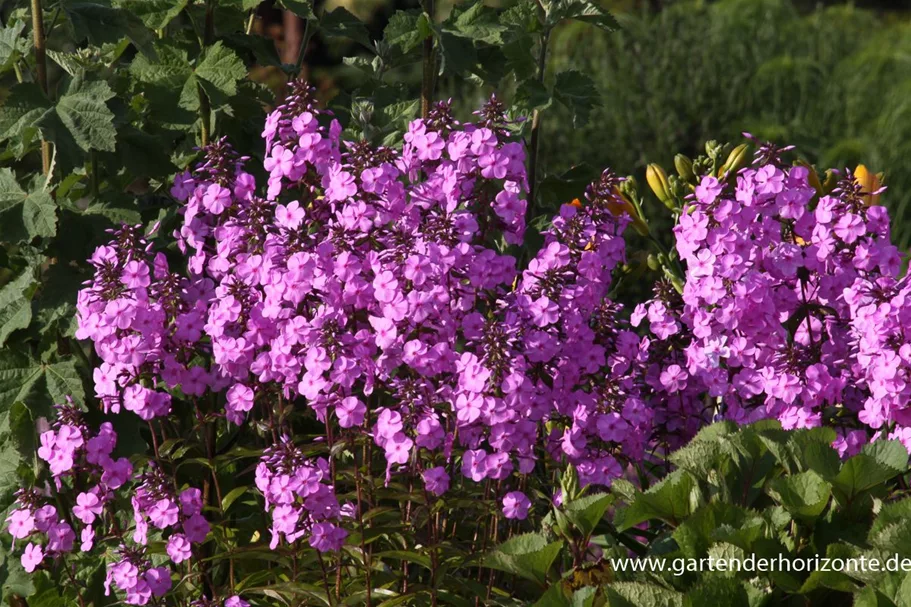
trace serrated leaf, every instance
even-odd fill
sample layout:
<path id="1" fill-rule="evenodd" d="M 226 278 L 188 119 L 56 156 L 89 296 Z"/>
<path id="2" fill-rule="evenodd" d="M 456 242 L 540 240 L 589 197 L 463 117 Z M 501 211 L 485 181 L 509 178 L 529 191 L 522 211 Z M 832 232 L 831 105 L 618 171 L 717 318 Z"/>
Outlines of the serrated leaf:
<path id="1" fill-rule="evenodd" d="M 656 518 L 675 526 L 684 520 L 692 511 L 694 507 L 694 497 L 699 490 L 695 480 L 690 474 L 685 471 L 678 470 L 673 472 L 664 479 L 651 487 L 645 492 L 638 492 L 627 507 L 617 512 L 615 518 L 615 524 L 619 530 L 623 531 L 645 521 Z"/>
<path id="2" fill-rule="evenodd" d="M 237 90 L 237 82 L 247 75 L 246 67 L 234 51 L 226 47 L 221 41 L 208 48 L 205 55 L 194 71 L 196 77 L 213 87 L 224 95 L 233 96 Z"/>
<path id="3" fill-rule="evenodd" d="M 384 38 L 387 43 L 398 48 L 404 53 L 408 53 L 420 46 L 423 40 L 433 33 L 427 14 L 414 10 L 409 11 L 397 11 L 391 17 L 384 31 Z"/>
<path id="4" fill-rule="evenodd" d="M 70 397 L 78 405 L 83 405 L 85 401 L 85 393 L 82 378 L 76 367 L 75 358 L 66 358 L 50 364 L 44 365 L 48 392 L 54 403 L 61 403 L 66 402 L 66 397 Z"/>
<path id="5" fill-rule="evenodd" d="M 22 35 L 25 25 L 24 21 L 18 21 L 13 24 L 0 29 L 0 74 L 11 68 L 16 61 L 27 51 L 28 45 L 26 40 Z"/>
<path id="6" fill-rule="evenodd" d="M 546 538 L 540 534 L 529 533 L 517 536 L 503 543 L 484 557 L 483 562 L 485 566 L 515 574 L 544 585 L 547 573 L 563 546 L 563 541 L 548 542 Z"/>
<path id="7" fill-rule="evenodd" d="M 579 21 L 593 25 L 605 31 L 612 32 L 620 29 L 620 25 L 610 13 L 594 2 L 587 0 L 554 0 L 544 3 L 546 14 L 546 26 L 553 27 L 561 21 L 567 19 Z"/>
<path id="8" fill-rule="evenodd" d="M 147 27 L 152 30 L 159 30 L 164 28 L 186 8 L 189 0 L 114 0 L 113 5 L 135 16 Z"/>
<path id="9" fill-rule="evenodd" d="M 37 237 L 50 237 L 56 235 L 56 206 L 48 194 L 42 190 L 27 192 L 17 183 L 15 175 L 10 169 L 0 169 L 0 241 L 13 242 L 25 242 Z"/>
<path id="10" fill-rule="evenodd" d="M 52 105 L 36 83 L 21 83 L 13 86 L 0 109 L 0 141 L 9 141 L 8 147 L 19 159 L 27 152 L 31 144 L 36 141 L 39 131 L 38 124 L 44 114 L 51 110 Z"/>
<path id="11" fill-rule="evenodd" d="M 497 13 L 493 8 L 486 6 L 481 0 L 477 0 L 465 9 L 460 5 L 455 7 L 448 23 L 461 34 L 473 40 L 495 45 L 503 43 L 503 33 L 508 27 L 499 22 Z"/>
<path id="12" fill-rule="evenodd" d="M 573 125 L 577 127 L 587 124 L 591 110 L 600 103 L 600 96 L 591 77 L 576 70 L 570 70 L 559 73 L 554 83 L 553 96 L 571 111 L 573 116 Z"/>
<path id="13" fill-rule="evenodd" d="M 34 269 L 29 267 L 17 277 L 5 285 L 0 290 L 0 348 L 4 345 L 10 334 L 15 330 L 27 328 L 31 322 L 32 314 L 31 299 L 35 291 L 36 284 Z"/>
<path id="14" fill-rule="evenodd" d="M 373 49 L 373 44 L 369 32 L 365 24 L 343 7 L 338 7 L 329 13 L 324 15 L 320 21 L 320 29 L 331 36 L 339 36 L 349 38 L 363 45 L 368 48 Z"/>
<path id="15" fill-rule="evenodd" d="M 126 10 L 91 2 L 66 2 L 61 4 L 71 24 L 77 41 L 87 40 L 94 45 L 100 47 L 106 43 L 114 45 L 126 36 L 144 54 L 154 58 L 155 52 L 152 44 L 154 36 L 138 17 Z"/>
<path id="16" fill-rule="evenodd" d="M 770 483 L 769 494 L 795 517 L 810 520 L 819 516 L 825 509 L 831 495 L 831 484 L 813 470 L 775 479 Z"/>
<path id="17" fill-rule="evenodd" d="M 305 0 L 280 0 L 280 4 L 285 8 L 301 18 L 311 20 L 315 20 L 316 18 L 313 8 L 313 3 Z"/>
<path id="18" fill-rule="evenodd" d="M 683 607 L 683 595 L 655 584 L 649 584 L 638 582 L 618 582 L 604 586 L 605 594 L 611 607 Z"/>
<path id="19" fill-rule="evenodd" d="M 607 509 L 614 502 L 614 496 L 606 493 L 599 493 L 585 496 L 570 502 L 563 508 L 565 515 L 580 532 L 584 536 L 590 535 L 603 517 Z"/>
<path id="20" fill-rule="evenodd" d="M 78 146 L 85 152 L 92 150 L 114 151 L 116 144 L 116 129 L 114 125 L 114 115 L 105 102 L 115 96 L 106 81 L 87 81 L 77 76 L 72 82 L 66 93 L 58 99 L 55 110 L 61 122 L 67 129 Z"/>

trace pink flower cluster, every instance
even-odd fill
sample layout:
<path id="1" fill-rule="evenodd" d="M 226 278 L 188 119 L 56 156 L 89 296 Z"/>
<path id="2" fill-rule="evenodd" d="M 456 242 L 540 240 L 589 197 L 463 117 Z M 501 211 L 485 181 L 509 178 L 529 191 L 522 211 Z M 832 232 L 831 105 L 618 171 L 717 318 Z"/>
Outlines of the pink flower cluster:
<path id="1" fill-rule="evenodd" d="M 836 446 L 843 453 L 854 453 L 868 440 L 864 425 L 880 434 L 903 440 L 911 451 L 911 415 L 906 407 L 911 393 L 911 344 L 908 339 L 908 280 L 898 278 L 901 262 L 898 250 L 889 241 L 889 218 L 885 207 L 867 205 L 868 195 L 848 171 L 833 192 L 822 193 L 810 185 L 808 168 L 782 165 L 775 150 L 767 147 L 759 151 L 757 161 L 728 183 L 704 176 L 675 226 L 676 248 L 687 267 L 682 298 L 669 291 L 636 309 L 634 321 L 648 320 L 651 333 L 676 343 L 685 355 L 685 362 L 664 367 L 657 379 L 669 393 L 703 395 L 723 417 L 743 423 L 770 417 L 779 419 L 785 429 L 837 425 L 841 434 Z"/>
<path id="2" fill-rule="evenodd" d="M 266 450 L 255 472 L 255 483 L 265 498 L 265 508 L 270 510 L 273 522 L 271 548 L 275 549 L 282 538 L 291 543 L 302 537 L 308 537 L 309 545 L 321 552 L 340 550 L 348 533 L 332 522 L 340 517 L 342 510 L 335 495 L 334 487 L 326 481 L 330 480 L 329 463 L 325 458 L 309 461 L 289 439 L 285 439 Z"/>

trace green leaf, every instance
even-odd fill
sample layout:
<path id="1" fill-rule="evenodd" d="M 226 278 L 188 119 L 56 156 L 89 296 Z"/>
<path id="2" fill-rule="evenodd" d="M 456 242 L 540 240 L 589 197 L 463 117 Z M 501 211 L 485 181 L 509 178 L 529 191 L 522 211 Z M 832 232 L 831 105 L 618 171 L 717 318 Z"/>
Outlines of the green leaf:
<path id="1" fill-rule="evenodd" d="M 85 401 L 85 393 L 82 378 L 77 369 L 75 358 L 69 357 L 47 365 L 43 365 L 46 377 L 47 389 L 51 399 L 55 403 L 64 403 L 69 396 L 73 401 L 78 405 L 83 405 Z"/>
<path id="2" fill-rule="evenodd" d="M 888 459 L 880 460 L 877 456 L 862 452 L 852 457 L 845 462 L 839 472 L 831 482 L 840 498 L 844 500 L 852 500 L 861 493 L 877 486 L 901 474 L 905 470 L 891 466 Z M 888 454 L 882 453 L 877 455 L 883 457 Z"/>
<path id="3" fill-rule="evenodd" d="M 0 411 L 8 410 L 15 402 L 19 401 L 35 407 L 48 406 L 41 411 L 49 410 L 49 405 L 54 403 L 48 403 L 44 386 L 44 369 L 38 364 L 21 354 L 7 351 L 0 351 Z"/>
<path id="4" fill-rule="evenodd" d="M 233 489 L 226 495 L 223 497 L 221 505 L 222 512 L 227 512 L 231 505 L 247 491 L 248 487 L 246 486 L 241 486 Z"/>
<path id="5" fill-rule="evenodd" d="M 590 24 L 603 30 L 610 32 L 620 29 L 620 25 L 612 15 L 597 4 L 589 0 L 554 0 L 544 3 L 546 14 L 545 24 L 549 27 L 553 27 L 563 20 L 575 20 Z"/>
<path id="6" fill-rule="evenodd" d="M 818 517 L 824 510 L 831 495 L 831 484 L 814 471 L 808 471 L 775 479 L 770 483 L 769 494 L 794 516 L 799 518 L 810 519 Z"/>
<path id="7" fill-rule="evenodd" d="M 541 82 L 534 78 L 530 78 L 521 82 L 517 88 L 514 100 L 517 106 L 524 112 L 529 113 L 533 110 L 542 110 L 548 108 L 552 104 L 553 98 L 551 94 Z"/>
<path id="8" fill-rule="evenodd" d="M 591 110 L 600 103 L 600 96 L 591 77 L 577 70 L 571 70 L 558 73 L 554 84 L 553 96 L 572 112 L 574 126 L 578 127 L 587 124 Z"/>
<path id="9" fill-rule="evenodd" d="M 901 442 L 897 440 L 881 440 L 874 441 L 863 446 L 861 453 L 870 456 L 878 462 L 886 466 L 902 471 L 906 470 L 908 466 L 909 455 L 907 450 Z"/>
<path id="10" fill-rule="evenodd" d="M 24 21 L 18 21 L 1 29 L 0 30 L 0 73 L 3 73 L 12 67 L 28 49 L 28 44 L 26 40 L 22 35 L 25 25 Z"/>
<path id="11" fill-rule="evenodd" d="M 53 237 L 56 233 L 56 206 L 48 193 L 42 190 L 27 192 L 20 187 L 13 172 L 9 169 L 4 168 L 0 170 L 0 241 L 13 242 L 26 242 L 38 237 Z"/>
<path id="12" fill-rule="evenodd" d="M 642 522 L 656 518 L 676 526 L 689 516 L 701 498 L 699 489 L 694 478 L 686 471 L 678 470 L 673 472 L 664 479 L 644 492 L 638 492 L 629 506 L 617 512 L 615 518 L 615 524 L 620 531 L 628 529 Z"/>
<path id="13" fill-rule="evenodd" d="M 231 96 L 237 92 L 237 82 L 247 76 L 247 69 L 235 52 L 226 47 L 220 41 L 207 49 L 206 54 L 195 70 L 196 77 L 225 95 Z"/>
<path id="14" fill-rule="evenodd" d="M 462 4 L 456 6 L 448 21 L 452 28 L 470 39 L 495 45 L 503 44 L 503 33 L 508 27 L 499 22 L 496 9 L 486 6 L 481 0 L 477 0 L 465 9 Z"/>
<path id="15" fill-rule="evenodd" d="M 549 543 L 543 535 L 530 533 L 511 538 L 486 555 L 483 559 L 484 566 L 512 573 L 541 584 L 546 582 L 547 574 L 563 546 L 563 542 L 557 541 Z"/>
<path id="16" fill-rule="evenodd" d="M 702 607 L 708 605 L 716 605 L 728 607 L 751 607 L 746 590 L 741 582 L 735 578 L 716 576 L 706 577 L 701 583 L 686 592 L 684 603 L 685 607 Z"/>
<path id="17" fill-rule="evenodd" d="M 312 20 L 316 19 L 312 3 L 305 0 L 280 0 L 280 4 L 296 15 L 304 19 Z"/>
<path id="18" fill-rule="evenodd" d="M 337 7 L 331 12 L 324 15 L 320 21 L 320 29 L 331 36 L 347 37 L 363 45 L 369 49 L 373 49 L 373 44 L 368 30 L 365 24 L 343 7 Z"/>
<path id="19" fill-rule="evenodd" d="M 154 49 L 152 45 L 154 36 L 138 17 L 128 11 L 98 3 L 88 2 L 72 2 L 68 1 L 61 4 L 72 26 L 76 41 L 88 40 L 92 44 L 101 48 L 105 43 L 116 44 L 126 36 L 144 54 L 154 57 Z"/>
<path id="20" fill-rule="evenodd" d="M 42 116 L 50 110 L 52 105 L 36 83 L 21 83 L 13 86 L 0 109 L 0 141 L 9 141 L 8 148 L 15 154 L 17 158 L 21 158 L 29 149 L 32 142 L 36 141 L 39 131 L 38 124 Z"/>
<path id="21" fill-rule="evenodd" d="M 586 496 L 572 501 L 565 505 L 563 512 L 573 525 L 585 536 L 590 535 L 603 517 L 607 509 L 614 502 L 614 496 L 606 493 L 599 493 Z"/>
<path id="22" fill-rule="evenodd" d="M 115 96 L 106 81 L 86 81 L 80 77 L 75 77 L 67 91 L 57 102 L 55 110 L 60 120 L 83 151 L 95 150 L 114 151 L 116 143 L 116 130 L 114 124 L 114 114 L 104 103 Z"/>
<path id="23" fill-rule="evenodd" d="M 0 290 L 0 348 L 4 345 L 10 334 L 15 330 L 27 328 L 31 322 L 32 316 L 32 306 L 31 299 L 35 292 L 37 285 L 34 268 L 29 267 L 17 277 L 5 285 Z"/>
<path id="24" fill-rule="evenodd" d="M 606 596 L 611 607 L 683 607 L 683 595 L 657 585 L 637 582 L 616 582 L 604 587 Z"/>
<path id="25" fill-rule="evenodd" d="M 114 0 L 114 6 L 134 15 L 147 27 L 152 30 L 159 30 L 164 28 L 186 8 L 189 0 Z"/>
<path id="26" fill-rule="evenodd" d="M 398 11 L 392 15 L 384 31 L 384 38 L 387 43 L 400 49 L 403 53 L 408 53 L 421 45 L 422 41 L 433 33 L 427 14 L 414 10 L 409 11 Z"/>

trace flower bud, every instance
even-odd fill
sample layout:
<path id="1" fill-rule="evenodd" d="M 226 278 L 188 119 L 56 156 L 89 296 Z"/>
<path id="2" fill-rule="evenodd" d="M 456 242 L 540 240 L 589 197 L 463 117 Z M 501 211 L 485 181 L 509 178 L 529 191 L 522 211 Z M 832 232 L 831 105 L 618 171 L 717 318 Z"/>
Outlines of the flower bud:
<path id="1" fill-rule="evenodd" d="M 693 169 L 693 161 L 683 154 L 677 154 L 674 159 L 674 165 L 680 177 L 686 182 L 691 183 L 695 183 L 696 179 Z"/>
<path id="2" fill-rule="evenodd" d="M 632 220 L 632 226 L 638 233 L 644 236 L 648 236 L 649 232 L 648 226 L 643 219 L 637 209 L 626 195 L 618 188 L 614 188 L 615 197 L 612 201 L 608 203 L 608 210 L 615 216 L 629 215 Z"/>
<path id="3" fill-rule="evenodd" d="M 872 174 L 863 164 L 859 164 L 855 169 L 854 174 L 856 183 L 862 187 L 864 206 L 877 205 L 880 195 L 874 193 L 881 188 L 881 174 Z"/>
<path id="4" fill-rule="evenodd" d="M 663 169 L 658 165 L 653 163 L 648 165 L 646 172 L 647 181 L 653 192 L 660 201 L 666 205 L 672 198 L 669 187 L 667 176 Z"/>
<path id="5" fill-rule="evenodd" d="M 747 164 L 749 153 L 749 144 L 741 144 L 733 149 L 730 153 L 725 163 L 719 171 L 719 177 L 734 173 L 738 171 Z"/>

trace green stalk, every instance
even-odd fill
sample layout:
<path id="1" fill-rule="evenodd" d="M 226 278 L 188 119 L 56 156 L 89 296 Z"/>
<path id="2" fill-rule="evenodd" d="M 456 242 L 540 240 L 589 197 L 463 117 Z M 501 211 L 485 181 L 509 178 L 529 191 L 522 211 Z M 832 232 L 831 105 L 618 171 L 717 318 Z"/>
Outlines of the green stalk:
<path id="1" fill-rule="evenodd" d="M 541 113 L 539 109 L 534 109 L 532 117 L 528 172 L 528 181 L 529 185 L 528 200 L 526 216 L 529 220 L 534 218 L 537 173 L 540 129 L 541 123 Z M 539 83 L 543 84 L 545 76 L 548 44 L 550 33 L 550 29 L 545 29 L 542 35 L 539 53 L 537 71 L 537 79 Z"/>
<path id="2" fill-rule="evenodd" d="M 49 92 L 47 75 L 46 42 L 42 12 L 40 0 L 31 0 L 31 8 L 33 29 L 34 47 L 38 83 L 45 94 L 49 96 Z M 47 175 L 50 171 L 51 159 L 51 152 L 50 143 L 42 137 L 41 143 L 42 169 L 43 174 Z"/>
<path id="3" fill-rule="evenodd" d="M 431 107 L 435 82 L 435 68 L 434 45 L 433 35 L 432 34 L 423 40 L 422 57 L 422 61 L 423 67 L 421 93 L 421 115 L 424 120 L 428 117 Z M 434 0 L 425 0 L 425 10 L 432 23 L 434 16 Z"/>

